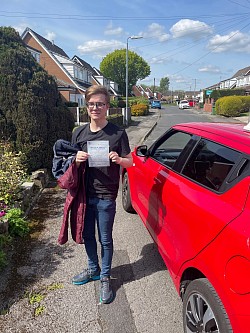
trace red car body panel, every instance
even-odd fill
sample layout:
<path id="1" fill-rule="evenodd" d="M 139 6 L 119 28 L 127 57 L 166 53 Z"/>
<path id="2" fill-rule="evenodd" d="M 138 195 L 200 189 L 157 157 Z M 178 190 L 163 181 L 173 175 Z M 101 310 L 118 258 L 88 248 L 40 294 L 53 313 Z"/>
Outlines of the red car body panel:
<path id="1" fill-rule="evenodd" d="M 209 280 L 222 300 L 229 317 L 235 333 L 250 333 L 250 286 L 248 282 L 250 277 L 250 176 L 245 177 L 223 193 L 218 193 L 200 185 L 152 158 L 138 156 L 133 151 L 134 166 L 127 170 L 129 180 L 132 205 L 140 217 L 157 245 L 159 250 L 176 286 L 177 291 L 180 292 L 180 285 L 184 272 L 193 267 Z M 190 123 L 173 126 L 174 129 L 191 133 L 230 147 L 250 156 L 250 133 L 243 130 L 243 125 L 232 125 L 201 123 Z"/>

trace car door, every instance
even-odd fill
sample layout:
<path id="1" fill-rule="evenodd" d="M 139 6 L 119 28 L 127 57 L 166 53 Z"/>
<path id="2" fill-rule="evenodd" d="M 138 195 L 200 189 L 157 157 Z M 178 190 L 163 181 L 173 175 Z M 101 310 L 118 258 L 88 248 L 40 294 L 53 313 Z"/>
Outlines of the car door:
<path id="1" fill-rule="evenodd" d="M 240 160 L 241 154 L 238 152 L 205 139 L 201 139 L 189 159 L 183 167 L 180 173 L 172 171 L 161 172 L 161 179 L 162 187 L 161 192 L 158 197 L 158 227 L 154 230 L 158 230 L 157 239 L 156 241 L 164 260 L 172 274 L 176 275 L 182 263 L 193 258 L 212 241 L 223 229 L 229 223 L 241 214 L 245 203 L 249 187 L 249 179 L 243 179 L 227 190 L 220 191 L 224 182 L 230 175 L 234 167 Z"/>
<path id="2" fill-rule="evenodd" d="M 162 203 L 161 200 L 165 183 L 169 173 L 171 173 L 174 166 L 177 160 L 190 140 L 193 135 L 181 132 L 172 131 L 159 139 L 150 150 L 148 157 L 135 157 L 134 162 L 135 166 L 133 170 L 133 199 L 133 205 L 135 209 L 148 229 L 151 235 L 156 242 L 162 226 L 162 222 L 166 219 L 166 209 Z"/>

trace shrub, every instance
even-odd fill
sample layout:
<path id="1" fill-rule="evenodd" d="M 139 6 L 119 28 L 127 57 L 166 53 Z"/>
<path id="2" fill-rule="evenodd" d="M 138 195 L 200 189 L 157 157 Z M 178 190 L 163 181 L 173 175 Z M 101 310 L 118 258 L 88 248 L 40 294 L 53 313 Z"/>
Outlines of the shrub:
<path id="1" fill-rule="evenodd" d="M 26 173 L 26 168 L 23 162 L 24 154 L 20 153 L 15 153 L 12 148 L 11 144 L 7 142 L 0 141 L 0 202 L 4 202 L 6 204 L 12 203 L 15 199 L 21 184 L 25 178 L 27 174 Z"/>
<path id="2" fill-rule="evenodd" d="M 110 108 L 113 108 L 118 107 L 119 101 L 117 100 L 110 100 Z"/>
<path id="3" fill-rule="evenodd" d="M 8 219 L 9 227 L 9 234 L 12 236 L 17 236 L 22 237 L 28 234 L 30 229 L 28 223 L 28 221 L 23 217 L 23 213 L 21 209 L 19 208 L 13 208 L 9 209 L 4 217 L 7 221 Z"/>
<path id="4" fill-rule="evenodd" d="M 240 96 L 227 96 L 218 99 L 215 104 L 216 114 L 225 116 L 230 117 L 232 117 L 239 116 L 243 109 L 243 104 L 242 100 Z"/>
<path id="5" fill-rule="evenodd" d="M 250 112 L 250 96 L 241 96 L 241 100 L 243 105 L 242 106 L 242 111 L 241 111 L 242 113 L 249 112 Z"/>
<path id="6" fill-rule="evenodd" d="M 148 110 L 148 109 L 147 105 L 143 104 L 134 104 L 133 106 L 132 104 L 131 111 L 131 115 L 134 116 L 142 116 L 147 114 Z"/>

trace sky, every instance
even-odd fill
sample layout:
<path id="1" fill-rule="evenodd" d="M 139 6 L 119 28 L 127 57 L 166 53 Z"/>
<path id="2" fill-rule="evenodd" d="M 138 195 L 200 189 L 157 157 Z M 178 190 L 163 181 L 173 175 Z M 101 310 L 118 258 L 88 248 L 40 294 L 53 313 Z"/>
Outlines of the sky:
<path id="1" fill-rule="evenodd" d="M 75 54 L 94 67 L 99 68 L 101 62 L 104 57 L 115 50 L 127 48 L 137 53 L 150 65 L 151 73 L 148 77 L 139 82 L 149 86 L 159 86 L 161 78 L 168 77 L 170 82 L 170 90 L 196 91 L 207 88 L 214 84 L 232 77 L 238 70 L 250 66 L 250 0 L 159 0 L 68 0 L 55 1 L 51 0 L 36 1 L 30 0 L 6 0 L 1 2 L 0 13 L 0 26 L 10 26 L 16 29 L 21 35 L 27 27 L 44 37 L 52 41 L 66 52 L 71 59 Z M 141 39 L 131 39 L 135 36 Z"/>

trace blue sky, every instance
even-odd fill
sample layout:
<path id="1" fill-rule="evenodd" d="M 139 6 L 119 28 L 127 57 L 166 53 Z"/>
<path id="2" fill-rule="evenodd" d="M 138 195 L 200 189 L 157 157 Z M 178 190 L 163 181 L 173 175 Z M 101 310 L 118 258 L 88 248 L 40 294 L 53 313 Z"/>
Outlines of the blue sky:
<path id="1" fill-rule="evenodd" d="M 58 1 L 48 0 L 39 1 L 23 0 L 10 0 L 1 2 L 0 13 L 0 26 L 12 26 L 21 34 L 27 26 L 47 39 L 52 40 L 67 53 L 69 57 L 77 55 L 93 66 L 98 68 L 103 57 L 116 49 L 126 48 L 127 40 L 129 49 L 137 53 L 150 65 L 151 75 L 141 82 L 147 85 L 159 85 L 160 79 L 167 76 L 170 80 L 170 88 L 174 90 L 178 89 L 190 91 L 203 89 L 220 81 L 229 78 L 239 70 L 250 65 L 250 0 L 210 0 L 206 1 L 198 0 L 159 0 L 155 1 L 143 0 L 96 0 L 92 1 L 80 0 L 62 0 Z M 132 36 L 141 36 L 144 38 L 136 40 L 127 39 Z"/>

